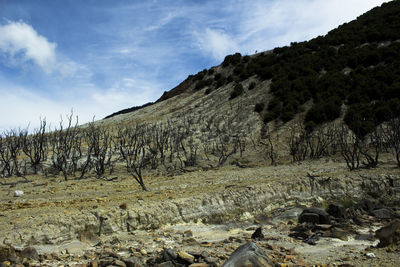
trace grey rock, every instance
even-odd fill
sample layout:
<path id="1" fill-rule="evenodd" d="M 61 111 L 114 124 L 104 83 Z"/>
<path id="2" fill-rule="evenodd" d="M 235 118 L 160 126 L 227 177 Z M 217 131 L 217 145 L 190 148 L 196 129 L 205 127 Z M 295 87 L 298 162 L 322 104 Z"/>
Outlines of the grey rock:
<path id="1" fill-rule="evenodd" d="M 375 232 L 375 237 L 379 239 L 381 241 L 380 242 L 377 247 L 384 247 L 395 243 L 399 241 L 400 241 L 400 220 L 396 219 L 389 224 L 381 228 Z"/>
<path id="2" fill-rule="evenodd" d="M 25 248 L 25 249 L 21 251 L 20 256 L 23 258 L 31 259 L 35 260 L 39 260 L 39 256 L 35 248 L 31 247 L 29 247 Z"/>
<path id="3" fill-rule="evenodd" d="M 330 203 L 327 210 L 328 214 L 336 218 L 344 218 L 345 216 L 345 209 L 343 205 L 336 203 Z"/>
<path id="4" fill-rule="evenodd" d="M 248 242 L 238 248 L 222 266 L 225 267 L 243 267 L 247 266 L 260 267 L 273 267 L 274 265 L 272 262 L 262 249 L 257 246 L 254 242 Z"/>
<path id="5" fill-rule="evenodd" d="M 321 209 L 317 208 L 306 208 L 308 209 L 304 209 L 302 213 L 300 214 L 299 219 L 299 223 L 306 222 L 313 222 L 319 224 L 329 224 L 331 223 L 330 219 L 330 215 L 325 211 Z M 303 217 L 304 216 L 303 214 L 314 214 L 318 215 L 318 222 L 310 221 L 305 221 Z M 306 215 L 308 216 L 310 215 Z"/>
<path id="6" fill-rule="evenodd" d="M 375 217 L 379 218 L 380 219 L 389 219 L 394 217 L 394 215 L 392 211 L 390 209 L 386 208 L 380 208 L 382 209 L 377 209 L 372 211 L 371 214 Z"/>
<path id="7" fill-rule="evenodd" d="M 299 217 L 299 223 L 310 223 L 319 224 L 319 215 L 314 213 L 302 213 Z"/>

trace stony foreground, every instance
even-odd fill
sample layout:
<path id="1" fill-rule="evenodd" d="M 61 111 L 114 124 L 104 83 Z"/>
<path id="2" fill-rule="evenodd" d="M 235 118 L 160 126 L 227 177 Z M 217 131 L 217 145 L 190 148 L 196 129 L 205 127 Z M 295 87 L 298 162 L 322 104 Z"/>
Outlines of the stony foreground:
<path id="1" fill-rule="evenodd" d="M 48 178 L 28 177 L 29 182 L 12 184 L 23 179 L 19 178 L 4 180 L 0 194 L 0 240 L 3 245 L 0 255 L 7 265 L 6 253 L 12 254 L 12 249 L 16 250 L 15 261 L 38 266 L 51 266 L 84 264 L 88 266 L 157 266 L 190 266 L 220 266 L 237 248 L 251 240 L 255 230 L 261 226 L 264 237 L 253 240 L 274 262 L 283 266 L 309 266 L 320 263 L 335 266 L 400 266 L 398 247 L 374 248 L 378 243 L 373 233 L 391 220 L 373 220 L 366 215 L 360 218 L 366 222 L 358 226 L 345 238 L 321 237 L 313 246 L 289 235 L 298 223 L 297 218 L 305 206 L 321 207 L 333 201 L 349 202 L 363 197 L 386 196 L 388 201 L 395 204 L 399 197 L 400 175 L 399 170 L 384 165 L 377 169 L 348 172 L 343 164 L 322 161 L 273 167 L 254 166 L 247 168 L 228 167 L 204 172 L 193 172 L 171 177 L 154 176 L 145 178 L 151 191 L 143 193 L 129 177 L 118 175 L 102 180 L 94 179 L 63 181 L 61 177 Z M 13 195 L 16 190 L 24 191 L 24 195 L 19 197 Z"/>

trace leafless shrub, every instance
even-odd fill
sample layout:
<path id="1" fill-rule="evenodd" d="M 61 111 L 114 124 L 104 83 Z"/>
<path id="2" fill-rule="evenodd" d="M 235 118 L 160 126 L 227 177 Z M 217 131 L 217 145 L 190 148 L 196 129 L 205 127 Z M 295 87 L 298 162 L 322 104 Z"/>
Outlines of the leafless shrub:
<path id="1" fill-rule="evenodd" d="M 68 176 L 74 173 L 78 169 L 77 163 L 82 155 L 81 144 L 82 146 L 82 137 L 79 133 L 78 126 L 78 117 L 73 125 L 73 115 L 71 111 L 71 114 L 67 116 L 67 124 L 65 127 L 62 118 L 60 122 L 60 128 L 53 131 L 54 132 L 50 135 L 51 153 L 51 161 L 56 174 L 61 171 L 66 181 L 68 180 Z"/>
<path id="2" fill-rule="evenodd" d="M 118 130 L 117 137 L 115 141 L 116 146 L 119 151 L 122 158 L 125 162 L 127 170 L 139 184 L 143 190 L 148 191 L 143 180 L 142 172 L 150 162 L 147 157 L 148 153 L 148 149 L 146 146 L 146 139 L 145 137 L 146 133 L 145 126 L 138 124 L 132 127 L 120 127 Z"/>
<path id="3" fill-rule="evenodd" d="M 352 132 L 344 125 L 339 129 L 337 137 L 339 142 L 340 148 L 340 152 L 342 156 L 346 162 L 346 164 L 349 169 L 350 170 L 354 170 L 359 168 L 360 164 L 361 150 L 360 152 L 361 146 L 361 140 Z"/>
<path id="4" fill-rule="evenodd" d="M 384 141 L 387 145 L 394 155 L 397 163 L 397 166 L 400 167 L 400 118 L 394 118 L 389 121 L 382 129 L 383 137 Z"/>
<path id="5" fill-rule="evenodd" d="M 48 133 L 46 133 L 46 120 L 40 120 L 40 124 L 39 128 L 33 130 L 33 133 L 29 136 L 26 132 L 23 136 L 22 143 L 22 149 L 24 154 L 29 158 L 31 167 L 33 168 L 34 174 L 37 174 L 38 170 L 42 167 L 42 163 L 47 160 L 48 152 Z"/>

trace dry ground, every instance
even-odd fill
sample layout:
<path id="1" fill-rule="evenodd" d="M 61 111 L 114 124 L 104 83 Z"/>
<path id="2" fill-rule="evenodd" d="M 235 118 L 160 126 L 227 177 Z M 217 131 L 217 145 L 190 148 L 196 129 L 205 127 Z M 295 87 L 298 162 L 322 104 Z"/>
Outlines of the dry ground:
<path id="1" fill-rule="evenodd" d="M 290 184 L 293 179 L 306 179 L 308 172 L 321 173 L 326 176 L 337 177 L 368 175 L 400 175 L 399 169 L 393 168 L 393 164 L 384 164 L 375 169 L 349 172 L 343 163 L 339 163 L 327 160 L 301 162 L 301 164 L 289 164 L 277 166 L 254 166 L 250 168 L 241 168 L 234 166 L 227 166 L 217 170 L 197 171 L 169 177 L 161 176 L 145 176 L 145 181 L 150 189 L 149 193 L 142 191 L 133 179 L 126 174 L 118 173 L 109 178 L 114 179 L 90 179 L 64 181 L 62 177 L 45 178 L 38 176 L 25 177 L 31 182 L 25 183 L 18 183 L 14 186 L 6 185 L 0 186 L 0 236 L 3 242 L 9 233 L 21 229 L 27 230 L 34 219 L 40 217 L 46 218 L 55 217 L 73 212 L 85 212 L 118 207 L 122 205 L 146 205 L 153 202 L 187 199 L 205 193 L 219 193 L 231 186 L 258 186 L 272 184 L 280 184 L 283 191 L 286 184 Z M 289 218 L 279 219 L 271 218 L 268 224 L 264 224 L 263 228 L 269 240 L 261 242 L 261 246 L 268 248 L 270 244 L 288 249 L 293 248 L 302 255 L 297 257 L 304 258 L 304 262 L 316 264 L 316 262 L 341 264 L 348 263 L 358 266 L 400 266 L 399 250 L 371 249 L 377 258 L 367 258 L 365 249 L 374 244 L 370 242 L 351 242 L 347 244 L 342 241 L 330 239 L 322 240 L 320 245 L 313 247 L 292 239 L 287 236 L 289 229 L 288 222 Z M 125 239 L 121 237 L 121 244 L 128 241 L 144 245 L 146 250 L 155 251 L 167 245 L 184 248 L 186 245 L 181 244 L 182 239 L 176 238 L 169 243 L 152 242 L 148 243 L 139 242 L 141 238 L 147 240 L 152 238 L 159 241 L 158 235 L 163 236 L 166 231 L 172 231 L 174 235 L 178 235 L 187 230 L 191 230 L 198 241 L 208 241 L 212 243 L 211 248 L 227 255 L 231 253 L 233 248 L 249 239 L 254 228 L 254 218 L 250 215 L 248 219 L 241 222 L 233 222 L 224 226 L 186 223 L 179 226 L 167 226 L 151 231 L 139 231 Z M 240 242 L 234 244 L 228 249 L 223 245 L 218 245 L 225 239 L 230 237 L 239 238 Z M 10 183 L 24 180 L 21 178 L 1 179 L 1 183 Z M 20 197 L 13 196 L 15 190 L 24 190 L 24 196 Z M 283 202 L 281 208 L 286 207 Z"/>

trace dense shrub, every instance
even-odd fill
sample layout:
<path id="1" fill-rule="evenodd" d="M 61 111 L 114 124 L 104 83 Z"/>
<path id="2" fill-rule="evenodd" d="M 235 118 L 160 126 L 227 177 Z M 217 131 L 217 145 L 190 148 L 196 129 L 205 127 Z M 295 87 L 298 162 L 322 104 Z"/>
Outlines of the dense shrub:
<path id="1" fill-rule="evenodd" d="M 265 104 L 262 102 L 261 103 L 257 103 L 255 106 L 254 111 L 258 113 L 261 113 L 264 109 Z"/>
<path id="2" fill-rule="evenodd" d="M 244 92 L 244 88 L 243 88 L 242 84 L 238 83 L 239 84 L 236 84 L 233 90 L 230 95 L 230 99 L 233 99 L 239 96 Z"/>

